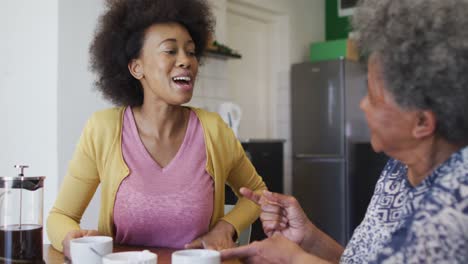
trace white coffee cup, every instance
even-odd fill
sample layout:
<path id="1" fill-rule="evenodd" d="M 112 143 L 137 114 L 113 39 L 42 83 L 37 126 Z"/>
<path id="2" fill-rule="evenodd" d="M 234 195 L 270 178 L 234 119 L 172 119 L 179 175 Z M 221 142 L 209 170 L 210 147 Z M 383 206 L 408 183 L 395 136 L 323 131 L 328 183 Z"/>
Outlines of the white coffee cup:
<path id="1" fill-rule="evenodd" d="M 104 236 L 89 236 L 73 239 L 70 242 L 70 249 L 71 259 L 73 264 L 102 264 L 102 257 L 107 254 L 112 253 L 113 247 L 113 241 L 112 237 Z"/>
<path id="2" fill-rule="evenodd" d="M 142 250 L 144 251 L 131 251 L 115 253 L 109 254 L 103 257 L 103 264 L 157 264 L 157 254 L 151 252 L 147 250 Z"/>
<path id="3" fill-rule="evenodd" d="M 185 250 L 181 250 L 177 251 L 172 254 L 172 264 L 220 264 L 221 262 L 220 252 L 214 250 L 204 249 L 189 249 Z"/>

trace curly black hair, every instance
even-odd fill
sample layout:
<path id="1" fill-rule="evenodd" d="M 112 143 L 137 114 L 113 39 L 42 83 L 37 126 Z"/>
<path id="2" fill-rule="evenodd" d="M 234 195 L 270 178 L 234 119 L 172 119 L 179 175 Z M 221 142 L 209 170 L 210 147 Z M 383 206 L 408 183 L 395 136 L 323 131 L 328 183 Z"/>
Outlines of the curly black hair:
<path id="1" fill-rule="evenodd" d="M 468 8 L 468 0 L 360 0 L 358 7 L 355 11 L 352 22 L 356 33 L 359 50 L 366 54 L 376 54 L 381 65 L 386 87 L 394 96 L 398 104 L 407 109 L 417 109 L 430 110 L 435 113 L 437 121 L 436 133 L 452 143 L 464 145 L 468 144 L 468 19 L 466 12 Z"/>
<path id="2" fill-rule="evenodd" d="M 90 58 L 91 70 L 97 74 L 98 78 L 95 84 L 97 89 L 103 94 L 105 98 L 117 105 L 124 106 L 140 106 L 143 102 L 143 90 L 140 82 L 131 75 L 128 69 L 127 63 L 139 56 L 143 45 L 145 30 L 154 24 L 175 22 L 180 24 L 186 28 L 194 41 L 196 49 L 195 54 L 198 60 L 200 60 L 207 45 L 214 28 L 214 19 L 209 6 L 205 0 L 106 0 L 106 6 L 107 10 L 100 18 L 90 49 Z"/>

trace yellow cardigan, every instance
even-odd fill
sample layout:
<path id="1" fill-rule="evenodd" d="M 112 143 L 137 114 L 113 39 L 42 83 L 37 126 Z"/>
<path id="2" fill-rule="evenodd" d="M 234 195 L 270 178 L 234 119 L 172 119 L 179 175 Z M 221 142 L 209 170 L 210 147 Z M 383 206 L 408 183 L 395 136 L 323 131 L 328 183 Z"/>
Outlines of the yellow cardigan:
<path id="1" fill-rule="evenodd" d="M 98 231 L 104 235 L 114 236 L 113 211 L 116 193 L 120 184 L 125 177 L 129 175 L 129 169 L 123 159 L 121 139 L 124 107 L 109 109 L 94 113 L 85 126 L 54 205 L 47 219 L 47 230 L 48 236 L 54 248 L 62 252 L 62 242 L 68 231 L 80 229 L 79 223 L 84 212 L 94 194 L 97 187 L 101 183 L 100 213 L 98 227 Z M 190 108 L 195 112 L 203 127 L 207 159 L 206 170 L 213 179 L 214 183 L 214 208 L 210 223 L 211 229 L 221 218 L 233 225 L 238 234 L 259 217 L 260 210 L 257 205 L 245 198 L 241 197 L 232 211 L 224 216 L 225 184 L 229 184 L 239 198 L 239 188 L 245 186 L 259 192 L 267 188 L 264 183 L 245 154 L 244 150 L 232 131 L 217 114 L 194 108 Z"/>

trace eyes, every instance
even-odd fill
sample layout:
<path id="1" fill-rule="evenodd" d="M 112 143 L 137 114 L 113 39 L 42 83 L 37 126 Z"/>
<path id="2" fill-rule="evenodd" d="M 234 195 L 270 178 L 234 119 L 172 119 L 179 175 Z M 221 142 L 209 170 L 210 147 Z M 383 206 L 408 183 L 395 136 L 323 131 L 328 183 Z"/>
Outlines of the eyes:
<path id="1" fill-rule="evenodd" d="M 166 48 L 168 49 L 164 49 L 163 52 L 169 55 L 178 55 L 176 54 L 180 51 L 178 49 L 174 48 Z M 189 49 L 184 51 L 187 56 L 191 57 L 195 57 L 196 55 L 196 54 L 195 50 Z"/>

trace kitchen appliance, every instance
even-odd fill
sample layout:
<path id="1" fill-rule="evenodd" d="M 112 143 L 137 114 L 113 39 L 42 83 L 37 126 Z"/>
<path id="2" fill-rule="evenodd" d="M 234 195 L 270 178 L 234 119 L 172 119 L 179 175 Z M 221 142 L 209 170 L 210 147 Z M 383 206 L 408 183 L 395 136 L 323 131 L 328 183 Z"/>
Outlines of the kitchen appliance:
<path id="1" fill-rule="evenodd" d="M 43 260 L 43 236 L 42 232 L 43 214 L 43 196 L 44 176 L 28 177 L 24 177 L 24 169 L 29 167 L 26 165 L 16 165 L 19 174 L 15 177 L 0 177 L 0 263 L 27 263 L 40 264 L 45 263 Z"/>
<path id="2" fill-rule="evenodd" d="M 293 65 L 291 73 L 292 137 L 293 169 L 292 190 L 308 216 L 317 226 L 341 244 L 345 245 L 349 239 L 354 229 L 362 219 L 373 191 L 374 186 L 387 159 L 384 155 L 374 153 L 369 143 L 370 139 L 369 132 L 364 115 L 359 108 L 359 102 L 366 93 L 367 87 L 365 70 L 357 63 L 343 59 L 311 63 L 307 62 Z"/>
<path id="3" fill-rule="evenodd" d="M 224 102 L 219 105 L 219 108 L 218 112 L 222 118 L 228 125 L 233 131 L 236 137 L 238 137 L 238 133 L 240 121 L 242 114 L 241 107 L 238 105 L 234 103 L 230 102 Z"/>

